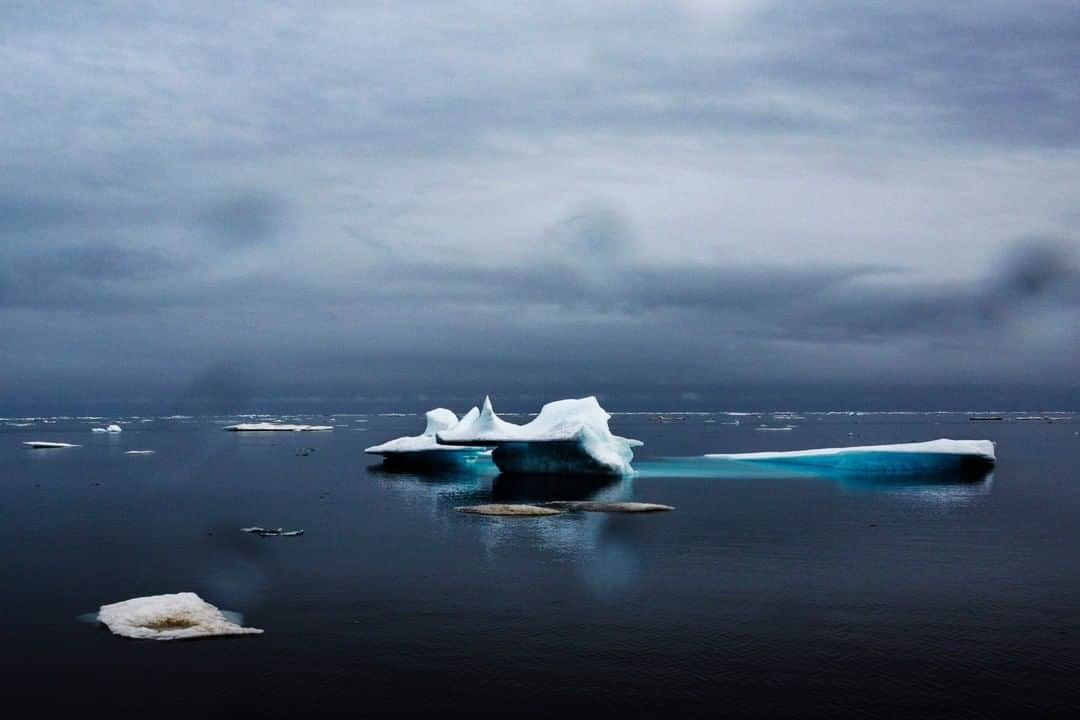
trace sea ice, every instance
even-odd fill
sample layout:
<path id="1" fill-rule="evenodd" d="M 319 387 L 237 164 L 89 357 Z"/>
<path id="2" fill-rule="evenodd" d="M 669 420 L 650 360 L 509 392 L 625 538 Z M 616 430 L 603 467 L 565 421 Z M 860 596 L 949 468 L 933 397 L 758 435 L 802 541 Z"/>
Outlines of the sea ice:
<path id="1" fill-rule="evenodd" d="M 563 510 L 556 508 L 525 504 L 507 504 L 498 503 L 470 506 L 459 506 L 454 509 L 464 513 L 496 516 L 523 517 L 550 516 L 562 514 Z"/>
<path id="2" fill-rule="evenodd" d="M 328 431 L 333 430 L 333 426 L 308 425 L 304 424 L 289 424 L 266 422 L 259 422 L 257 423 L 244 423 L 226 426 L 225 425 L 224 430 L 240 432 L 261 431 L 282 431 L 289 432 L 312 431 Z"/>
<path id="3" fill-rule="evenodd" d="M 111 424 L 106 427 L 102 428 L 98 427 L 91 428 L 91 431 L 97 433 L 118 433 L 122 432 L 122 428 L 117 424 Z"/>
<path id="4" fill-rule="evenodd" d="M 450 430 L 461 424 L 472 424 L 481 412 L 474 406 L 460 421 L 453 412 L 444 408 L 437 408 L 426 412 L 426 426 L 423 434 L 415 436 L 405 436 L 366 448 L 365 453 L 382 455 L 386 466 L 403 468 L 424 467 L 458 467 L 472 464 L 488 452 L 485 447 L 453 446 L 438 443 L 436 439 L 437 432 Z"/>
<path id="5" fill-rule="evenodd" d="M 259 526 L 241 528 L 242 532 L 253 534 L 263 537 L 294 537 L 301 536 L 305 533 L 303 529 L 286 531 L 282 528 L 264 528 Z"/>
<path id="6" fill-rule="evenodd" d="M 79 445 L 69 443 L 42 441 L 27 441 L 22 444 L 32 449 L 53 449 L 79 447 Z"/>
<path id="7" fill-rule="evenodd" d="M 172 640 L 234 635 L 263 634 L 261 629 L 244 627 L 231 621 L 216 607 L 206 602 L 193 592 L 177 593 L 143 597 L 101 606 L 97 618 L 114 634 L 137 639 Z"/>
<path id="8" fill-rule="evenodd" d="M 493 446 L 492 459 L 501 472 L 523 474 L 551 474 L 566 473 L 615 475 L 631 473 L 632 448 L 643 445 L 640 441 L 613 435 L 608 426 L 610 416 L 599 404 L 595 397 L 561 400 L 546 404 L 531 422 L 519 425 L 502 420 L 495 414 L 489 398 L 485 398 L 483 409 L 472 422 L 462 421 L 453 428 L 436 433 L 438 442 L 451 445 Z"/>
<path id="9" fill-rule="evenodd" d="M 129 450 L 124 453 L 127 455 L 148 455 L 153 454 L 156 452 L 153 450 Z"/>
<path id="10" fill-rule="evenodd" d="M 828 470 L 849 473 L 894 474 L 928 474 L 946 472 L 979 472 L 987 470 L 995 465 L 995 445 L 990 440 L 961 440 L 939 439 L 934 441 L 883 445 L 878 445 L 779 452 L 763 452 L 728 454 L 706 454 L 706 458 L 817 470 Z"/>

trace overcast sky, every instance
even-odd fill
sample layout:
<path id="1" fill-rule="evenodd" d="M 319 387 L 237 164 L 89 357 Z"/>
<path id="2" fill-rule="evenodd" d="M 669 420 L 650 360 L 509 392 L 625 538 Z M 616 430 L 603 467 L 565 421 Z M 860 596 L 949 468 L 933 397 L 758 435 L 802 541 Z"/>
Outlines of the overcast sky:
<path id="1" fill-rule="evenodd" d="M 36 402 L 154 402 L 202 396 L 242 405 L 254 398 L 364 400 L 450 387 L 588 391 L 630 386 L 700 401 L 703 388 L 738 385 L 827 387 L 851 384 L 1038 386 L 1076 395 L 1080 382 L 1080 6 L 1073 0 L 830 3 L 710 2 L 244 3 L 3 2 L 0 9 L 0 407 Z"/>

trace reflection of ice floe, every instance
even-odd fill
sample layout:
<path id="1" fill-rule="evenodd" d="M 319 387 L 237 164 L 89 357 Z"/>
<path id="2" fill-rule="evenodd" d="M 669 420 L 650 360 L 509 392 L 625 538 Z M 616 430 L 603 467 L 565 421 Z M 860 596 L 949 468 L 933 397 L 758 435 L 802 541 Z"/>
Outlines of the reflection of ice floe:
<path id="1" fill-rule="evenodd" d="M 22 444 L 32 449 L 57 449 L 79 447 L 79 445 L 75 444 L 61 442 L 39 441 L 27 441 Z"/>
<path id="2" fill-rule="evenodd" d="M 244 627 L 229 620 L 219 609 L 203 600 L 196 593 L 183 592 L 179 593 L 143 597 L 101 606 L 97 619 L 115 634 L 136 639 L 173 640 L 235 635 L 262 634 L 262 629 Z"/>
<path id="3" fill-rule="evenodd" d="M 113 434 L 122 432 L 121 426 L 117 424 L 111 424 L 105 427 L 97 427 L 91 428 L 91 431 L 95 433 L 109 433 Z"/>
<path id="4" fill-rule="evenodd" d="M 990 494 L 993 483 L 993 473 L 987 472 L 983 474 L 967 476 L 963 482 L 949 482 L 947 477 L 939 473 L 927 475 L 897 476 L 866 475 L 852 474 L 838 476 L 839 485 L 847 491 L 858 492 L 870 492 L 887 495 L 913 505 L 937 507 L 951 507 L 968 505 Z"/>
<path id="5" fill-rule="evenodd" d="M 986 440 L 959 440 L 941 439 L 927 442 L 820 449 L 796 451 L 723 454 L 707 454 L 705 458 L 743 463 L 789 467 L 815 471 L 819 470 L 849 473 L 870 473 L 876 475 L 946 473 L 969 474 L 983 474 L 996 463 L 994 443 Z"/>
<path id="6" fill-rule="evenodd" d="M 257 423 L 244 423 L 225 426 L 224 429 L 228 431 L 241 432 L 256 432 L 277 431 L 290 432 L 313 431 L 332 431 L 334 426 L 297 424 L 291 424 L 267 422 L 259 422 Z"/>
<path id="7" fill-rule="evenodd" d="M 642 445 L 640 441 L 613 435 L 608 426 L 609 417 L 594 396 L 580 399 L 567 399 L 546 404 L 532 421 L 521 426 L 503 420 L 495 414 L 489 398 L 485 398 L 483 409 L 475 419 L 436 434 L 439 443 L 451 445 L 493 446 L 492 459 L 503 473 L 540 474 L 579 473 L 598 475 L 620 475 L 631 473 L 632 448 Z"/>
<path id="8" fill-rule="evenodd" d="M 442 408 L 433 409 L 426 413 L 426 427 L 422 435 L 402 437 L 366 448 L 365 452 L 382 456 L 385 468 L 406 470 L 418 468 L 465 468 L 479 464 L 490 466 L 487 462 L 488 451 L 485 447 L 453 446 L 440 444 L 435 437 L 438 432 L 452 429 L 461 424 L 471 424 L 478 416 L 480 411 L 474 406 L 460 421 L 452 411 Z"/>

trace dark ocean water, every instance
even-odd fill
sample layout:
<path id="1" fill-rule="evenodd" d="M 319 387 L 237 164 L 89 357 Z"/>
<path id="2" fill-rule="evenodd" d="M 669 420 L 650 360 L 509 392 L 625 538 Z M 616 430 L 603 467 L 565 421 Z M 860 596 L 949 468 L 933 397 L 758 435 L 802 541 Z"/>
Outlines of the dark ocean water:
<path id="1" fill-rule="evenodd" d="M 1080 421 L 972 423 L 965 414 L 805 414 L 795 419 L 715 414 L 660 424 L 648 415 L 617 415 L 612 429 L 647 443 L 636 455 L 640 475 L 604 486 L 582 478 L 523 481 L 491 476 L 416 476 L 380 472 L 364 446 L 423 429 L 420 416 L 305 416 L 295 420 L 338 425 L 332 433 L 234 434 L 219 429 L 234 418 L 127 419 L 119 436 L 91 434 L 96 421 L 0 419 L 0 518 L 4 696 L 27 716 L 143 715 L 299 716 L 434 711 L 488 715 L 582 714 L 938 717 L 1073 714 L 1080 708 Z M 897 442 L 938 437 L 996 440 L 999 466 L 981 482 L 878 483 L 822 477 L 697 477 L 657 458 L 723 452 Z M 78 618 L 107 602 L 188 589 L 266 631 L 263 636 L 175 643 L 124 640 Z M 463 503 L 597 497 L 674 504 L 675 512 L 646 515 L 570 514 L 546 518 L 487 518 L 454 512 Z M 238 531 L 248 524 L 305 529 L 301 538 L 259 538 Z M 24 440 L 67 441 L 83 447 L 53 451 L 26 451 Z M 757 431 L 761 424 L 796 426 L 788 432 Z M 145 448 L 155 455 L 127 456 L 124 450 Z"/>

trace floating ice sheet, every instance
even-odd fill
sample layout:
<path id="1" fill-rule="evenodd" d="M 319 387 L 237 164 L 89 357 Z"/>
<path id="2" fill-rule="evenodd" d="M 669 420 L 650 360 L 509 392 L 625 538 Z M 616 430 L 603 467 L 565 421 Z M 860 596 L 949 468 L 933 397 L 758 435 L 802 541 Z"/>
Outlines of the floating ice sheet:
<path id="1" fill-rule="evenodd" d="M 298 424 L 291 424 L 264 422 L 256 423 L 244 423 L 226 426 L 223 429 L 236 432 L 261 432 L 272 431 L 291 432 L 314 431 L 329 431 L 333 430 L 333 426 L 329 426 Z"/>
<path id="2" fill-rule="evenodd" d="M 208 603 L 191 591 L 143 597 L 101 606 L 97 618 L 114 634 L 135 639 L 174 640 L 264 633 L 261 629 L 244 627 L 230 620 L 216 607 Z"/>
<path id="3" fill-rule="evenodd" d="M 722 454 L 707 454 L 705 458 L 786 467 L 868 474 L 927 474 L 949 472 L 984 472 L 995 465 L 995 447 L 993 442 L 986 440 L 961 440 L 940 439 L 926 442 L 816 449 L 795 451 Z"/>

